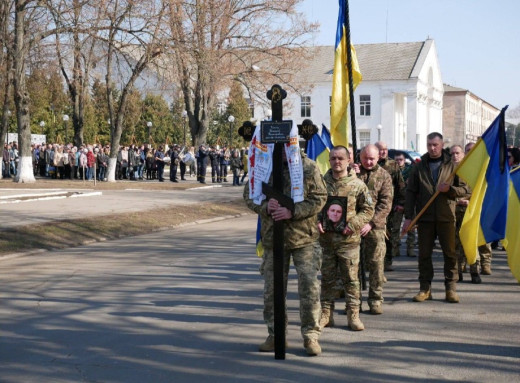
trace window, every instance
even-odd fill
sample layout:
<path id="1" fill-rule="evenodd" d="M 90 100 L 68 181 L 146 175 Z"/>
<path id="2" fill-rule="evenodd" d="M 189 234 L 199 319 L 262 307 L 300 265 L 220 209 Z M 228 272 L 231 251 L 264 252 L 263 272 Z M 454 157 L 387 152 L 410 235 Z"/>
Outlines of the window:
<path id="1" fill-rule="evenodd" d="M 227 109 L 227 105 L 226 103 L 222 101 L 218 101 L 217 106 L 217 110 L 219 115 L 223 115 L 226 111 Z"/>
<path id="2" fill-rule="evenodd" d="M 370 116 L 371 114 L 371 104 L 370 95 L 360 95 L 360 115 L 363 116 Z"/>
<path id="3" fill-rule="evenodd" d="M 301 99 L 301 117 L 311 117 L 311 97 L 309 96 L 302 96 Z"/>
<path id="4" fill-rule="evenodd" d="M 249 99 L 246 99 L 246 101 L 248 104 L 250 115 L 251 118 L 254 118 L 254 104 L 251 99 L 247 98 Z"/>
<path id="5" fill-rule="evenodd" d="M 370 135 L 370 131 L 359 131 L 359 147 L 361 148 L 371 143 Z"/>

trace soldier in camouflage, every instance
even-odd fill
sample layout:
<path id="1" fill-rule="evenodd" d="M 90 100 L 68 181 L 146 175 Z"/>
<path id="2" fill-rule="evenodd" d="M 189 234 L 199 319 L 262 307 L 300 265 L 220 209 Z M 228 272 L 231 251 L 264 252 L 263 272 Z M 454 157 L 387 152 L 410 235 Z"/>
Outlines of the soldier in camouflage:
<path id="1" fill-rule="evenodd" d="M 361 164 L 358 176 L 367 186 L 373 200 L 375 212 L 371 220 L 361 228 L 360 235 L 364 237 L 361 251 L 363 251 L 369 276 L 369 289 L 368 302 L 371 313 L 377 315 L 383 313 L 382 303 L 383 299 L 384 267 L 384 259 L 386 250 L 385 237 L 387 218 L 392 208 L 393 194 L 392 178 L 388 172 L 378 165 L 379 153 L 379 149 L 374 145 L 368 145 L 361 150 Z"/>
<path id="2" fill-rule="evenodd" d="M 315 249 L 319 234 L 317 226 L 317 215 L 325 204 L 327 197 L 327 191 L 320 172 L 315 162 L 309 159 L 302 153 L 304 185 L 304 201 L 295 203 L 294 212 L 282 206 L 274 199 L 264 200 L 261 205 L 256 205 L 249 197 L 249 182 L 245 186 L 243 196 L 248 207 L 261 216 L 261 235 L 264 248 L 263 262 L 260 270 L 264 278 L 264 310 L 263 315 L 269 334 L 265 342 L 260 345 L 259 350 L 266 352 L 274 351 L 274 303 L 273 258 L 273 221 L 285 220 L 284 231 L 284 280 L 286 292 L 291 255 L 298 275 L 298 289 L 300 300 L 301 333 L 304 339 L 304 347 L 309 355 L 316 355 L 322 352 L 318 341 L 321 331 L 319 323 L 321 310 L 320 299 L 320 287 L 318 276 L 321 260 L 318 253 Z M 284 155 L 284 166 L 283 171 L 284 185 L 283 189 L 284 194 L 290 196 L 291 184 L 288 166 L 285 157 L 285 150 Z"/>
<path id="3" fill-rule="evenodd" d="M 391 211 L 387 219 L 387 223 L 386 230 L 388 237 L 386 240 L 386 250 L 384 271 L 393 271 L 392 262 L 393 264 L 393 258 L 396 254 L 395 249 L 399 250 L 400 240 L 400 233 L 402 218 L 404 212 L 405 194 L 405 184 L 399 165 L 393 160 L 388 157 L 388 148 L 386 143 L 380 141 L 375 144 L 379 151 L 379 159 L 378 164 L 390 174 L 392 180 L 394 197 L 393 199 Z"/>
<path id="4" fill-rule="evenodd" d="M 402 221 L 404 214 L 404 210 L 399 213 L 394 213 L 395 219 L 395 224 L 392 229 L 396 230 L 397 228 L 397 232 L 392 232 L 392 237 L 397 239 L 393 243 L 394 247 L 393 252 L 393 256 L 395 257 L 400 255 L 400 230 Z M 403 152 L 397 152 L 394 157 L 395 162 L 397 163 L 402 174 L 405 186 L 411 169 L 413 165 L 406 163 L 405 156 Z M 415 252 L 416 234 L 415 230 L 408 231 L 406 240 L 407 254 L 408 257 L 414 257 L 416 256 Z"/>
<path id="5" fill-rule="evenodd" d="M 333 312 L 334 299 L 336 294 L 335 284 L 338 279 L 337 274 L 339 270 L 345 293 L 348 326 L 355 331 L 363 330 L 364 326 L 359 317 L 360 300 L 361 296 L 359 278 L 360 243 L 361 239 L 360 229 L 368 223 L 373 215 L 374 210 L 370 194 L 365 184 L 357 178 L 355 171 L 349 167 L 350 158 L 347 149 L 343 146 L 337 146 L 331 150 L 329 157 L 331 169 L 325 174 L 324 179 L 329 196 L 347 197 L 346 218 L 346 226 L 342 232 L 332 231 L 326 231 L 322 224 L 321 216 L 318 222 L 318 228 L 321 234 L 320 241 L 323 251 L 321 289 L 321 301 L 322 311 L 320 326 L 325 327 L 330 327 L 334 325 Z"/>

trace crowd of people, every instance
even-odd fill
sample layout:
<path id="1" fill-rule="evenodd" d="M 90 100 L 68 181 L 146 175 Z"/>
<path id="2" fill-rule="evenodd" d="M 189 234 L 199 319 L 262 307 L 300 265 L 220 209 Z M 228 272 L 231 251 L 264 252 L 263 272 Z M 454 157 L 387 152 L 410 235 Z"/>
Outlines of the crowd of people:
<path id="1" fill-rule="evenodd" d="M 170 168 L 169 177 L 171 182 L 178 182 L 186 179 L 186 174 L 197 178 L 197 182 L 206 183 L 206 174 L 210 165 L 213 183 L 228 182 L 228 169 L 233 178 L 233 186 L 242 185 L 247 174 L 247 153 L 245 149 L 231 148 L 201 145 L 196 151 L 194 147 L 182 147 L 178 144 L 153 146 L 148 144 L 123 146 L 119 148 L 116 161 L 115 180 L 156 180 L 164 183 L 164 171 L 166 166 Z M 72 179 L 107 181 L 107 171 L 109 162 L 110 146 L 98 144 L 75 146 L 71 144 L 43 144 L 31 144 L 31 151 L 34 175 L 53 179 Z M 5 143 L 2 164 L 2 174 L 5 179 L 17 176 L 19 163 L 19 154 L 17 142 Z"/>
<path id="2" fill-rule="evenodd" d="M 401 236 L 407 233 L 406 256 L 418 258 L 419 292 L 411 298 L 415 302 L 432 301 L 432 285 L 434 274 L 432 256 L 438 240 L 443 256 L 443 281 L 445 293 L 444 300 L 449 303 L 459 303 L 456 285 L 464 280 L 464 273 L 469 270 L 472 283 L 482 283 L 481 275 L 491 275 L 491 244 L 480 246 L 476 264 L 466 266 L 466 256 L 458 238 L 461 221 L 471 194 L 469 186 L 453 172 L 473 143 L 463 148 L 458 144 L 446 149 L 442 134 L 433 132 L 427 136 L 427 151 L 417 163 L 407 163 L 403 152 L 398 152 L 393 160 L 389 158 L 387 145 L 383 142 L 367 145 L 360 152 L 360 158 L 356 163 L 351 147 L 337 146 L 331 149 L 329 157 L 330 169 L 322 176 L 316 164 L 302 155 L 304 182 L 304 201 L 291 207 L 273 198 L 268 198 L 259 203 L 250 197 L 247 184 L 243 196 L 248 207 L 259 214 L 261 222 L 261 236 L 264 253 L 260 271 L 264 278 L 264 318 L 269 335 L 259 347 L 259 351 L 270 352 L 275 350 L 273 276 L 273 222 L 284 220 L 285 241 L 283 254 L 285 293 L 291 257 L 297 271 L 301 327 L 305 351 L 311 356 L 321 354 L 321 347 L 318 340 L 324 328 L 334 326 L 335 299 L 345 296 L 348 327 L 353 331 L 363 331 L 365 327 L 359 316 L 362 301 L 360 277 L 368 272 L 368 295 L 366 299 L 371 315 L 383 315 L 384 287 L 388 274 L 394 270 L 393 259 L 401 255 Z M 520 166 L 520 149 L 510 148 L 508 153 L 510 169 Z M 291 179 L 288 175 L 287 164 L 283 166 L 285 195 L 291 188 Z M 415 225 L 410 226 L 419 212 Z M 360 273 L 362 264 L 365 270 Z"/>

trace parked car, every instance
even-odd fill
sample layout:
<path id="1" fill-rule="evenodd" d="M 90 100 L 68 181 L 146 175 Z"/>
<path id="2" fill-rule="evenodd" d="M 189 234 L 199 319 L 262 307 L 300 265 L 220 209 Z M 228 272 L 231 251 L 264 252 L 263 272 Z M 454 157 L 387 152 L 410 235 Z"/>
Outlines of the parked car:
<path id="1" fill-rule="evenodd" d="M 403 153 L 405 157 L 405 161 L 410 164 L 413 163 L 420 162 L 421 160 L 421 154 L 415 151 L 407 150 L 393 149 L 389 149 L 388 152 L 388 156 L 393 159 L 394 159 L 396 153 Z"/>

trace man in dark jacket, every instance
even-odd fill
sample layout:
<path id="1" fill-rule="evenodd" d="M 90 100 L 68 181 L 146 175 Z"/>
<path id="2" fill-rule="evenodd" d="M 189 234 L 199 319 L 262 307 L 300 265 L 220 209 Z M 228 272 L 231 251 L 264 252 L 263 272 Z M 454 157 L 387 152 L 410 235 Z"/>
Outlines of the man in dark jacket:
<path id="1" fill-rule="evenodd" d="M 209 160 L 209 152 L 204 144 L 202 144 L 199 148 L 197 160 L 198 161 L 198 165 L 197 169 L 198 173 L 198 181 L 201 183 L 206 184 L 205 180 L 207 168 Z"/>
<path id="2" fill-rule="evenodd" d="M 419 272 L 420 292 L 412 299 L 416 302 L 421 302 L 432 299 L 431 292 L 431 284 L 434 273 L 432 259 L 432 255 L 435 239 L 438 238 L 443 251 L 446 300 L 451 303 L 459 303 L 459 298 L 456 292 L 456 284 L 458 280 L 457 259 L 455 248 L 455 215 L 456 197 L 462 197 L 470 192 L 468 186 L 456 176 L 452 176 L 454 165 L 449 155 L 443 151 L 443 137 L 440 133 L 434 132 L 427 135 L 427 147 L 428 153 L 422 156 L 422 160 L 412 168 L 407 184 L 405 208 L 405 219 L 403 227 L 403 232 L 407 230 L 415 213 L 419 214 L 434 194 L 438 191 L 438 195 L 418 221 L 419 257 Z"/>

